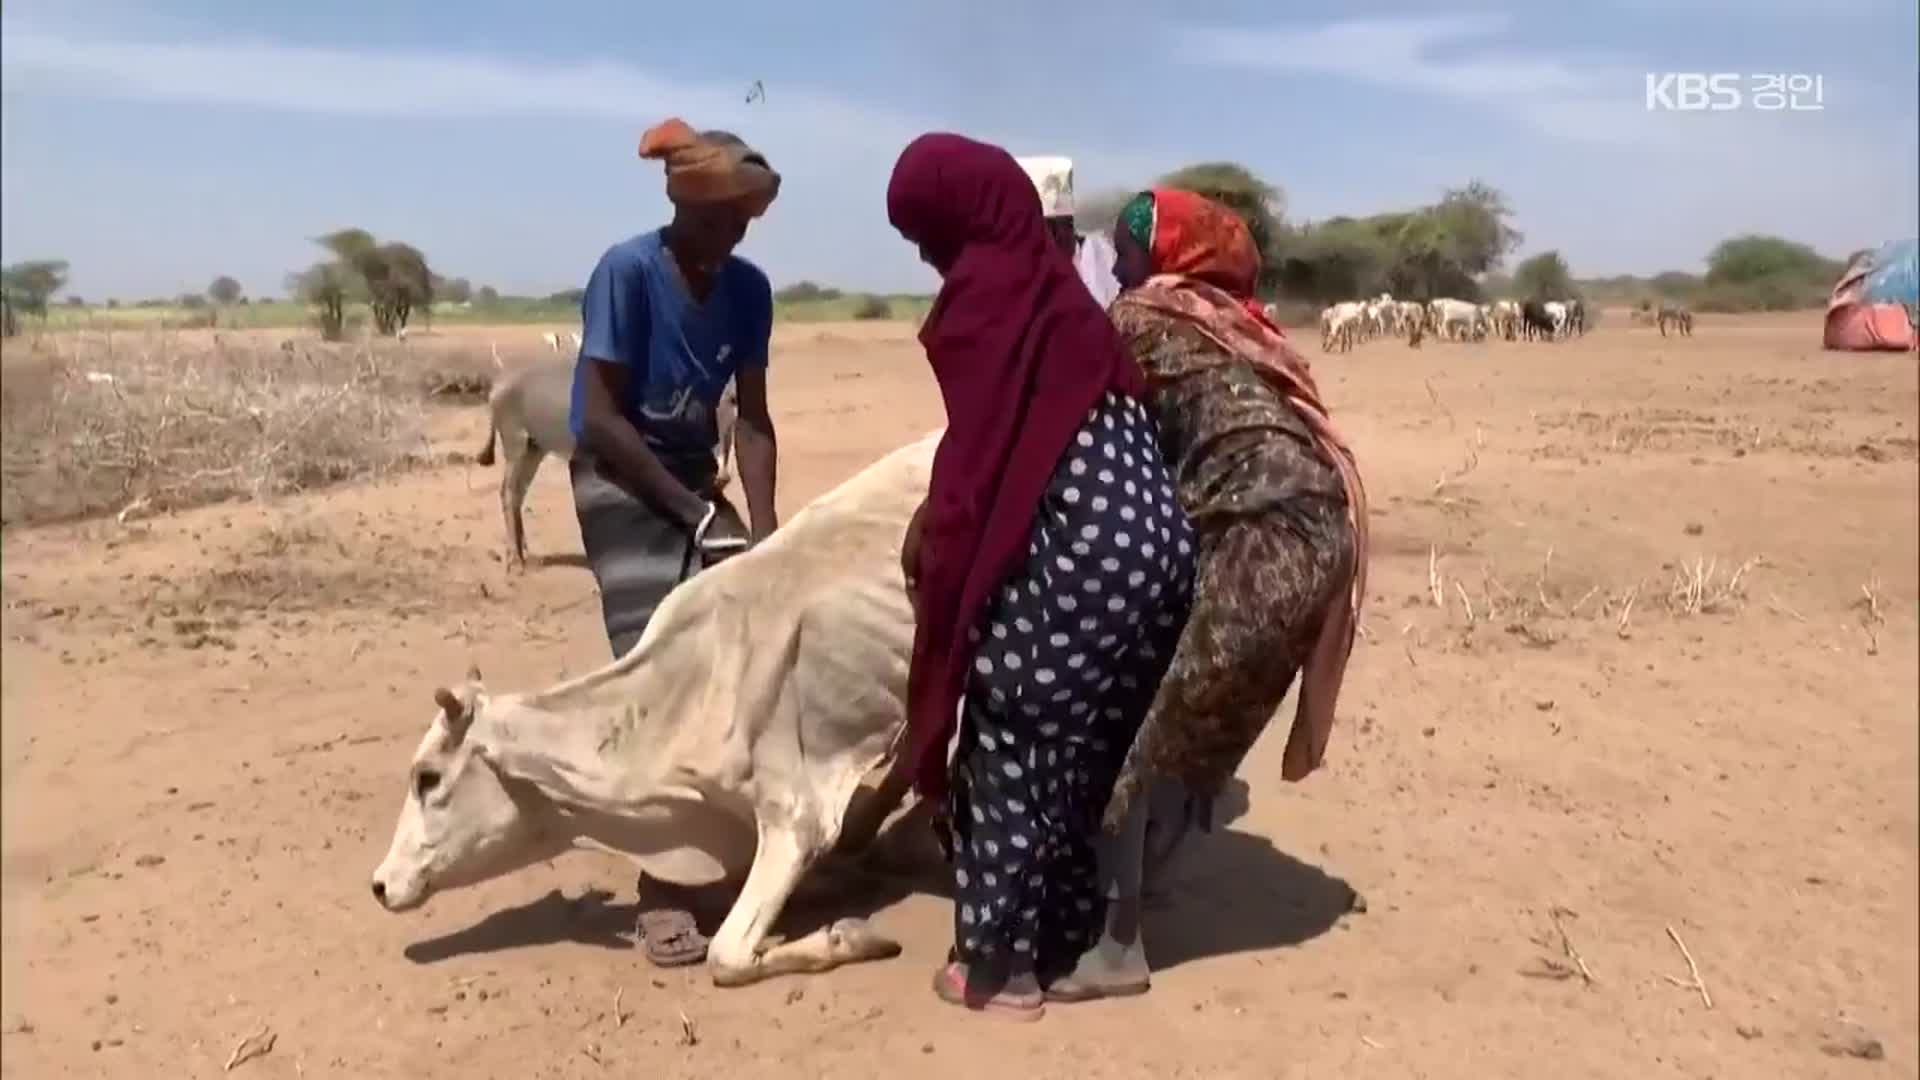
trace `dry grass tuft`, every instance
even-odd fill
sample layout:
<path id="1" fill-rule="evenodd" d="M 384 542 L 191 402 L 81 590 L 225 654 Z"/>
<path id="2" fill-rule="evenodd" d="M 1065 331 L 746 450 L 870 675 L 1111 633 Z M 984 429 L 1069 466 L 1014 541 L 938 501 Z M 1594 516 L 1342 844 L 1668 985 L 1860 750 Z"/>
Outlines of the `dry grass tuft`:
<path id="1" fill-rule="evenodd" d="M 1644 580 L 1606 585 L 1576 571 L 1568 581 L 1554 571 L 1555 550 L 1549 549 L 1538 568 L 1523 576 L 1501 574 L 1494 565 L 1480 564 L 1477 582 L 1450 570 L 1436 548 L 1428 548 L 1426 591 L 1409 602 L 1438 609 L 1470 639 L 1483 627 L 1497 628 L 1526 648 L 1549 649 L 1561 643 L 1570 624 L 1610 621 L 1617 637 L 1630 639 L 1645 602 L 1661 595 Z M 1701 558 L 1676 570 L 1665 598 L 1665 609 L 1670 619 L 1709 614 L 1731 614 L 1744 607 L 1748 579 L 1765 561 L 1755 556 L 1726 571 L 1717 559 Z M 1863 611 L 1873 609 L 1872 599 L 1861 602 Z"/>
<path id="2" fill-rule="evenodd" d="M 430 379 L 405 349 L 297 346 L 155 334 L 91 339 L 6 351 L 0 394 L 0 454 L 5 480 L 0 519 L 12 524 L 175 509 L 238 498 L 261 498 L 305 491 L 406 466 L 425 457 L 422 401 Z"/>
<path id="3" fill-rule="evenodd" d="M 1687 616 L 1730 612 L 1738 608 L 1746 598 L 1745 579 L 1754 568 L 1763 564 L 1762 558 L 1754 557 L 1747 560 L 1730 571 L 1722 573 L 1717 559 L 1696 558 L 1691 565 L 1684 564 L 1675 572 L 1667 596 L 1667 606 L 1674 615 Z"/>

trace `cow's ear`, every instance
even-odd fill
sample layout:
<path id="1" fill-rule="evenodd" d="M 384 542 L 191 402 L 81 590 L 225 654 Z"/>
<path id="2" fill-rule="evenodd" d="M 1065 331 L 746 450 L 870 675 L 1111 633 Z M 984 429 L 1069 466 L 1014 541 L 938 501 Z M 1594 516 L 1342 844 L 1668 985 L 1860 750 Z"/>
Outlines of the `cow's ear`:
<path id="1" fill-rule="evenodd" d="M 473 705 L 444 687 L 435 690 L 435 701 L 443 713 L 443 721 L 451 741 L 456 743 L 463 739 L 473 719 Z"/>

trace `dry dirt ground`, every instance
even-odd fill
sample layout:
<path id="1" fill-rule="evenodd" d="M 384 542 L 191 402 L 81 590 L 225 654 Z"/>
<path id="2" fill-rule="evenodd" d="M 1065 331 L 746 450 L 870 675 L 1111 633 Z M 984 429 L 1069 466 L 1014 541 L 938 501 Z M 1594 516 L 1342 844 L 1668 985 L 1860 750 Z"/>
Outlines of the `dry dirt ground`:
<path id="1" fill-rule="evenodd" d="M 368 896 L 436 686 L 477 662 L 496 689 L 530 688 L 602 663 L 605 645 L 561 470 L 549 462 L 531 499 L 532 546 L 552 561 L 515 580 L 504 573 L 492 470 L 446 465 L 280 504 L 215 507 L 121 527 L 110 521 L 9 532 L 4 545 L 4 1076 L 215 1076 L 244 1035 L 270 1028 L 275 1045 L 235 1076 L 1047 1076 L 1728 1077 L 1915 1076 L 1920 1060 L 1916 702 L 1916 369 L 1914 357 L 1822 354 L 1816 316 L 1703 321 L 1690 341 L 1612 322 L 1568 345 L 1369 345 L 1316 363 L 1332 404 L 1360 453 L 1375 503 L 1372 593 L 1328 768 L 1300 786 L 1278 780 L 1281 736 L 1269 736 L 1245 767 L 1251 811 L 1185 851 L 1170 898 L 1150 923 L 1155 989 L 1134 1001 L 1054 1008 L 1042 1025 L 1012 1026 L 939 1005 L 926 986 L 947 939 L 948 902 L 906 889 L 876 916 L 907 948 L 895 961 L 721 992 L 699 971 L 653 971 L 632 945 L 632 874 L 588 852 L 393 916 Z M 783 328 L 773 371 L 788 511 L 939 420 L 938 397 L 903 325 Z M 471 406 L 436 414 L 437 449 L 472 451 L 485 423 Z M 1691 951 L 1712 1003 L 1692 987 L 1671 927 Z"/>

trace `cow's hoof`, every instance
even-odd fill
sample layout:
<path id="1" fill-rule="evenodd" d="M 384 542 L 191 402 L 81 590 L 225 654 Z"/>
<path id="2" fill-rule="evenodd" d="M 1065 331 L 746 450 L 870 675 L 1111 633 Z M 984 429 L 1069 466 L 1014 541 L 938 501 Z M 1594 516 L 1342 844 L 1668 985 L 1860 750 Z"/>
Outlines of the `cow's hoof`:
<path id="1" fill-rule="evenodd" d="M 901 955 L 902 947 L 898 942 L 883 936 L 873 929 L 869 923 L 861 919 L 849 918 L 836 921 L 829 930 L 835 960 L 845 963 L 861 962 L 893 958 Z"/>

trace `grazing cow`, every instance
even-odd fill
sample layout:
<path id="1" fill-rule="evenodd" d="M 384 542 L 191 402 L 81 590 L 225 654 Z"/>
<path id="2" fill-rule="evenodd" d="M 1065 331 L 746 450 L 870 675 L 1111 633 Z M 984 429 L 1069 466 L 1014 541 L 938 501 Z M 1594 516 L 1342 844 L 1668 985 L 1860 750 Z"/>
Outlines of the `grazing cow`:
<path id="1" fill-rule="evenodd" d="M 1516 338 L 1520 325 L 1520 305 L 1512 300 L 1500 300 L 1493 304 L 1493 331 L 1508 342 Z"/>
<path id="2" fill-rule="evenodd" d="M 1564 338 L 1567 322 L 1567 313 L 1566 304 L 1561 301 L 1547 301 L 1543 305 L 1552 324 L 1551 337 L 1554 341 Z"/>
<path id="3" fill-rule="evenodd" d="M 1397 313 L 1397 333 L 1410 339 L 1415 335 L 1425 330 L 1426 310 L 1420 303 L 1412 301 L 1395 301 Z"/>
<path id="4" fill-rule="evenodd" d="M 485 442 L 473 458 L 478 465 L 492 466 L 496 440 L 505 459 L 499 493 L 507 540 L 507 566 L 517 569 L 525 566 L 526 547 L 522 510 L 526 495 L 541 463 L 550 454 L 570 460 L 575 444 L 570 422 L 571 393 L 574 370 L 572 363 L 546 363 L 520 368 L 497 379 L 489 395 L 489 427 Z M 734 434 L 738 408 L 736 385 L 729 381 L 716 412 L 719 467 L 715 489 L 723 491 L 732 478 Z"/>
<path id="5" fill-rule="evenodd" d="M 1357 302 L 1349 301 L 1332 305 L 1321 312 L 1322 347 L 1324 351 L 1333 351 L 1336 344 L 1340 345 L 1343 352 L 1351 349 L 1364 313 L 1363 305 Z"/>
<path id="6" fill-rule="evenodd" d="M 1569 336 L 1584 335 L 1587 326 L 1586 317 L 1586 307 L 1583 300 L 1576 298 L 1566 302 L 1567 314 L 1567 331 Z"/>
<path id="7" fill-rule="evenodd" d="M 1441 298 L 1430 301 L 1428 306 L 1432 324 L 1436 332 L 1443 340 L 1462 341 L 1471 337 L 1478 314 L 1477 305 L 1455 299 Z"/>
<path id="8" fill-rule="evenodd" d="M 1349 352 L 1360 338 L 1365 317 L 1364 309 L 1356 303 L 1343 303 L 1330 308 L 1323 316 L 1323 351 Z"/>
<path id="9" fill-rule="evenodd" d="M 1667 336 L 1669 324 L 1673 325 L 1677 333 L 1683 336 L 1691 336 L 1692 332 L 1693 316 L 1689 309 L 1681 305 L 1662 303 L 1658 309 L 1656 320 L 1662 337 Z"/>
<path id="10" fill-rule="evenodd" d="M 761 544 L 690 578 L 667 595 L 635 647 L 607 667 L 534 693 L 489 695 L 473 671 L 461 689 L 435 691 L 437 711 L 412 758 L 391 848 L 372 875 L 372 894 L 390 912 L 417 909 L 435 894 L 512 873 L 584 844 L 624 854 L 649 878 L 687 886 L 739 881 L 739 895 L 711 942 L 707 962 L 714 983 L 727 987 L 897 955 L 901 948 L 858 919 L 843 919 L 794 940 L 770 944 L 767 937 L 796 886 L 826 855 L 866 849 L 907 793 L 902 751 L 913 616 L 900 565 L 901 537 L 927 489 L 937 434 L 894 452 L 807 506 Z"/>
<path id="11" fill-rule="evenodd" d="M 1528 341 L 1539 340 L 1552 340 L 1555 330 L 1555 324 L 1546 302 L 1536 299 L 1528 299 L 1521 304 L 1521 327 L 1523 338 Z"/>

